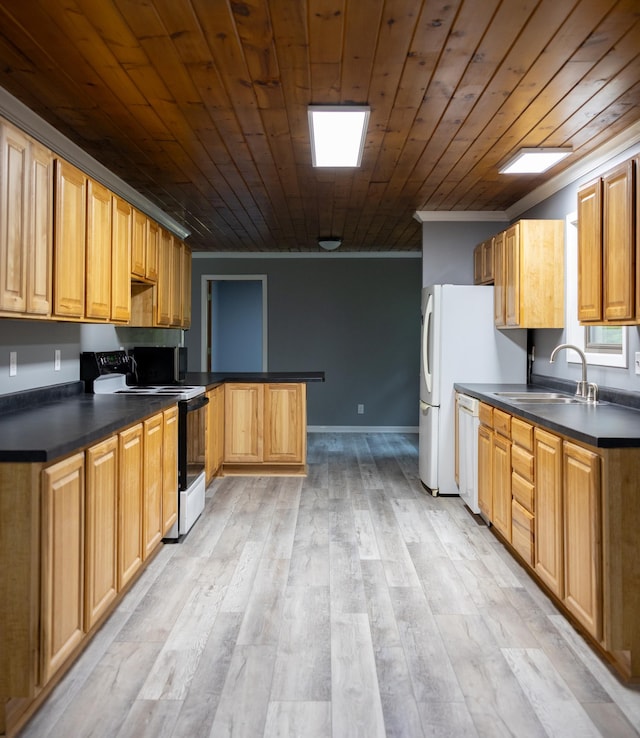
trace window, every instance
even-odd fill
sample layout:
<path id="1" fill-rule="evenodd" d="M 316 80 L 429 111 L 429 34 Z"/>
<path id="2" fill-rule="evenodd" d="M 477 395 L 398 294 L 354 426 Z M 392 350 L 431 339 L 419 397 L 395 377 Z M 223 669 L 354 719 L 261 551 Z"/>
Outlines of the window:
<path id="1" fill-rule="evenodd" d="M 617 367 L 627 367 L 627 328 L 623 326 L 581 326 L 578 321 L 577 314 L 577 213 L 567 215 L 566 222 L 566 270 L 567 274 L 566 305 L 566 325 L 567 341 L 583 349 L 587 360 L 587 364 Z M 577 355 L 571 351 L 566 353 L 568 362 L 579 362 Z"/>

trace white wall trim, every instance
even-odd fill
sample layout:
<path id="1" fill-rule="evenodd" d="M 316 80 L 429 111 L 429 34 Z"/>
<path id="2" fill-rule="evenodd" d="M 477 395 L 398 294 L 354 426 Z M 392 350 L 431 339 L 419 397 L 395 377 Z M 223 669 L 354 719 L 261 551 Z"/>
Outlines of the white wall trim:
<path id="1" fill-rule="evenodd" d="M 308 426 L 306 430 L 310 433 L 411 433 L 418 434 L 418 426 Z"/>
<path id="2" fill-rule="evenodd" d="M 188 238 L 190 231 L 125 182 L 16 98 L 0 86 L 0 114 L 48 148 L 102 184 L 182 239 Z"/>
<path id="3" fill-rule="evenodd" d="M 509 218 L 506 211 L 416 211 L 413 216 L 417 221 L 422 223 L 429 222 L 507 222 Z"/>
<path id="4" fill-rule="evenodd" d="M 421 245 L 420 250 L 414 251 L 390 252 L 344 252 L 340 253 L 316 252 L 263 252 L 259 251 L 253 252 L 192 252 L 192 259 L 247 259 L 251 260 L 274 259 L 343 259 L 347 258 L 360 259 L 422 259 Z"/>

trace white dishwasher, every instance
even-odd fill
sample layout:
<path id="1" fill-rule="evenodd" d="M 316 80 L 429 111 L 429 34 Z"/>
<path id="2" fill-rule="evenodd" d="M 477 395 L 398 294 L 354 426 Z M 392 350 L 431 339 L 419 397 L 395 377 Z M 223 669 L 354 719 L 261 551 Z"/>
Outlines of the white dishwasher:
<path id="1" fill-rule="evenodd" d="M 458 456 L 459 490 L 460 496 L 473 513 L 480 514 L 478 503 L 478 456 L 479 400 L 469 396 L 458 393 Z"/>

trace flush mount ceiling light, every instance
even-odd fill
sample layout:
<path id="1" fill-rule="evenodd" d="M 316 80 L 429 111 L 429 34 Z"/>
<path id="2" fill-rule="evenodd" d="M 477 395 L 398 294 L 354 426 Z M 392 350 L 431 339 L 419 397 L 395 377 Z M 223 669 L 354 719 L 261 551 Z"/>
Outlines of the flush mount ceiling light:
<path id="1" fill-rule="evenodd" d="M 523 148 L 503 166 L 499 169 L 499 173 L 542 173 L 573 152 L 571 148 Z"/>
<path id="2" fill-rule="evenodd" d="M 359 167 L 361 162 L 370 110 L 369 106 L 353 106 L 345 105 L 335 106 L 308 106 L 308 111 L 313 167 Z"/>
<path id="3" fill-rule="evenodd" d="M 335 250 L 341 246 L 342 240 L 339 238 L 328 237 L 330 238 L 322 238 L 318 240 L 318 243 L 321 248 L 327 251 L 331 251 Z"/>

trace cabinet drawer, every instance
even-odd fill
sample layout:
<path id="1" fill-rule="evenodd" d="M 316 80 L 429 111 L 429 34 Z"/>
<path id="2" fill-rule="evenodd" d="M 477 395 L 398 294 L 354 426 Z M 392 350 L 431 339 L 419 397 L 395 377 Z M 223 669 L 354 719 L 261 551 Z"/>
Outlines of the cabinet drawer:
<path id="1" fill-rule="evenodd" d="M 493 426 L 496 431 L 509 439 L 510 435 L 511 415 L 496 408 L 493 409 Z"/>
<path id="2" fill-rule="evenodd" d="M 534 458 L 533 454 L 520 448 L 519 446 L 513 445 L 512 448 L 512 469 L 519 475 L 530 482 L 534 482 Z"/>
<path id="3" fill-rule="evenodd" d="M 513 417 L 511 423 L 511 437 L 514 444 L 528 451 L 533 452 L 533 426 L 530 424 L 518 418 Z"/>
<path id="4" fill-rule="evenodd" d="M 514 499 L 526 510 L 533 514 L 534 510 L 534 486 L 531 482 L 524 479 L 514 471 L 512 478 L 512 494 Z"/>
<path id="5" fill-rule="evenodd" d="M 534 563 L 534 516 L 523 508 L 515 499 L 512 503 L 512 544 L 515 549 L 523 558 L 529 566 L 533 567 Z"/>
<path id="6" fill-rule="evenodd" d="M 487 426 L 492 427 L 493 419 L 493 407 L 481 402 L 479 405 L 479 419 L 480 423 Z"/>

